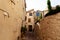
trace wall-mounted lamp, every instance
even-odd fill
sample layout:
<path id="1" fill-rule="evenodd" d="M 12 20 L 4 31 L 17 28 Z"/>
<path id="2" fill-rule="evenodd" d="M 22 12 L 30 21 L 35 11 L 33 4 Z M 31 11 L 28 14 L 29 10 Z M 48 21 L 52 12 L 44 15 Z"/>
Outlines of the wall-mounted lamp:
<path id="1" fill-rule="evenodd" d="M 9 13 L 6 11 L 2 9 L 0 9 L 0 10 L 4 12 L 3 14 L 5 18 L 5 16 L 8 16 L 9 19 Z"/>

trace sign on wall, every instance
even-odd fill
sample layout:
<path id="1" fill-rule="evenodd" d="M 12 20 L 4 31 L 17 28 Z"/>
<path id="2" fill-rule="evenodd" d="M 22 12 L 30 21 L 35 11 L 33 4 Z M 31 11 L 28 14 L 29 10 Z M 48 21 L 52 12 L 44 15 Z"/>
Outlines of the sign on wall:
<path id="1" fill-rule="evenodd" d="M 36 15 L 36 16 L 40 16 L 40 14 L 37 10 Z"/>

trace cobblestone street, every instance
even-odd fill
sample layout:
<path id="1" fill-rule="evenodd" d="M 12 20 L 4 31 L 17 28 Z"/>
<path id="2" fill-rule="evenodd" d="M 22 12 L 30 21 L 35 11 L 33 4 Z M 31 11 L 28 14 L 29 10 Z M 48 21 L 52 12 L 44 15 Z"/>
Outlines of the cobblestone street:
<path id="1" fill-rule="evenodd" d="M 24 40 L 38 40 L 38 39 L 34 34 L 34 32 L 27 32 L 23 38 L 21 39 Z"/>

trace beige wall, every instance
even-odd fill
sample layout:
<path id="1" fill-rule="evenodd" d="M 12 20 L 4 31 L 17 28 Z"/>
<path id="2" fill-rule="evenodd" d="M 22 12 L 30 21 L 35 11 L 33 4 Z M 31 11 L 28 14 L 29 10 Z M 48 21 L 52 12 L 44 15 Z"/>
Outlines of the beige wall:
<path id="1" fill-rule="evenodd" d="M 4 0 L 0 0 L 0 40 L 17 40 L 17 37 L 20 36 L 21 33 L 20 32 L 21 24 L 22 20 L 22 16 L 24 19 L 23 15 L 24 17 L 23 13 L 26 13 L 22 11 L 24 11 L 23 8 L 24 7 L 23 4 L 23 0 L 12 0 L 14 2 L 11 2 L 11 0 Z M 7 16 L 4 16 L 5 15 Z M 8 16 L 9 16 L 9 17 L 8 18 Z"/>
<path id="2" fill-rule="evenodd" d="M 44 11 L 44 17 L 48 12 L 48 10 L 44 10 L 43 13 Z"/>

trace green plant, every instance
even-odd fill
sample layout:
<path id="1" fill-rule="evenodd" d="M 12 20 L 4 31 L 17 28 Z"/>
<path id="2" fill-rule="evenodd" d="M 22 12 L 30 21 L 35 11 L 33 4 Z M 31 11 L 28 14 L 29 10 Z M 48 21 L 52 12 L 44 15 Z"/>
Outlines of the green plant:
<path id="1" fill-rule="evenodd" d="M 47 0 L 47 4 L 49 12 L 51 11 L 51 4 L 50 0 Z"/>
<path id="2" fill-rule="evenodd" d="M 48 8 L 48 12 L 45 16 L 45 17 L 56 14 L 59 12 L 60 12 L 60 6 L 58 5 L 57 4 L 56 9 L 51 9 L 51 5 L 50 0 L 47 1 Z"/>
<path id="3" fill-rule="evenodd" d="M 27 28 L 22 26 L 21 28 L 21 32 L 25 33 L 27 30 Z"/>
<path id="4" fill-rule="evenodd" d="M 42 19 L 42 12 L 40 15 L 40 19 Z"/>

